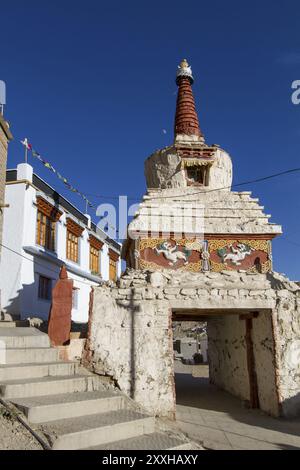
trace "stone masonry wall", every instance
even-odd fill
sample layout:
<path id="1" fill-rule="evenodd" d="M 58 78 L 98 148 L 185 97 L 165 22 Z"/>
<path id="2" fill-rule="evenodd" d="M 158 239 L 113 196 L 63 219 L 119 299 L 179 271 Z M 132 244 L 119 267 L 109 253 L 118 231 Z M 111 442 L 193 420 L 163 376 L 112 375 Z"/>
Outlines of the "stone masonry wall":
<path id="1" fill-rule="evenodd" d="M 250 394 L 245 335 L 246 331 L 245 326 L 245 321 L 240 319 L 238 315 L 224 315 L 208 320 L 208 351 L 210 370 L 210 379 L 214 384 L 240 398 L 244 400 L 250 400 Z M 275 350 L 272 329 L 272 321 L 270 312 L 259 312 L 258 317 L 253 319 L 252 338 L 260 408 L 274 416 L 278 416 L 279 412 L 278 396 L 276 386 L 275 357 Z"/>
<path id="2" fill-rule="evenodd" d="M 167 302 L 160 300 L 141 300 L 140 290 L 123 289 L 118 299 L 114 298 L 118 291 L 105 288 L 95 289 L 93 320 L 91 327 L 91 340 L 94 352 L 92 361 L 94 369 L 98 373 L 112 376 L 122 391 L 141 405 L 154 415 L 166 415 L 172 418 L 175 412 L 174 394 L 173 359 L 173 351 L 172 330 L 170 326 L 170 312 Z"/>
<path id="3" fill-rule="evenodd" d="M 275 358 L 277 386 L 282 415 L 290 417 L 291 416 L 300 415 L 300 288 L 294 283 L 289 281 L 282 276 L 277 275 L 276 278 L 271 280 L 273 287 L 277 289 L 277 297 L 276 308 L 273 313 L 273 333 L 276 345 L 276 353 Z"/>
<path id="4" fill-rule="evenodd" d="M 293 415 L 300 411 L 300 366 L 298 345 L 300 336 L 300 287 L 277 273 L 260 274 L 226 271 L 220 273 L 160 272 L 127 270 L 117 284 L 107 283 L 96 289 L 91 322 L 91 332 L 89 344 L 92 367 L 100 373 L 112 376 L 123 391 L 133 398 L 149 412 L 161 416 L 174 416 L 175 402 L 171 313 L 192 313 L 207 316 L 209 328 L 211 366 L 217 366 L 211 372 L 212 379 L 219 385 L 244 399 L 249 399 L 246 377 L 248 373 L 245 357 L 245 322 L 239 319 L 239 314 L 256 311 L 260 313 L 253 321 L 252 336 L 261 409 L 276 416 L 279 404 L 284 415 Z"/>
<path id="5" fill-rule="evenodd" d="M 259 407 L 271 415 L 276 416 L 280 413 L 279 404 L 279 399 L 277 391 L 276 378 L 275 346 L 272 328 L 272 320 L 269 313 L 260 312 L 258 317 L 253 320 L 252 337 L 256 372 L 258 388 Z"/>
<path id="6" fill-rule="evenodd" d="M 185 171 L 181 166 L 182 159 L 174 145 L 157 151 L 145 160 L 145 174 L 147 186 L 149 188 L 160 188 L 164 189 L 169 188 L 187 188 L 187 180 Z M 223 150 L 219 148 L 215 150 L 215 159 L 209 171 L 209 188 L 219 189 L 224 188 L 228 191 L 232 183 L 232 164 L 230 156 Z"/>
<path id="7" fill-rule="evenodd" d="M 249 382 L 247 366 L 247 359 L 245 341 L 245 328 L 244 321 L 239 320 L 239 315 L 225 315 L 208 319 L 207 325 L 209 370 L 210 381 L 214 384 L 240 398 L 246 400 L 250 400 L 249 389 Z"/>

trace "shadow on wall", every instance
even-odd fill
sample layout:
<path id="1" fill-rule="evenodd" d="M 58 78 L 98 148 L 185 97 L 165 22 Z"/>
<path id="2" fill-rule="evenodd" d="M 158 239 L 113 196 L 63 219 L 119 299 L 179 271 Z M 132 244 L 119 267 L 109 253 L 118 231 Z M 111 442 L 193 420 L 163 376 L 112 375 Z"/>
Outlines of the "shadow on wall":
<path id="1" fill-rule="evenodd" d="M 295 416 L 295 415 L 300 418 L 300 393 L 299 393 L 293 397 L 283 401 L 281 405 L 282 413 L 285 417 L 290 418 L 296 417 Z M 300 427 L 300 422 L 299 424 L 299 429 Z"/>
<path id="2" fill-rule="evenodd" d="M 129 308 L 131 312 L 130 335 L 130 362 L 129 366 L 130 370 L 130 398 L 135 399 L 136 389 L 136 337 L 135 333 L 136 321 L 136 314 L 141 311 L 140 307 L 135 304 L 134 299 L 134 293 L 132 289 L 129 304 Z"/>
<path id="3" fill-rule="evenodd" d="M 50 299 L 43 299 L 39 298 L 39 276 L 48 277 L 41 268 L 41 265 L 35 257 L 33 263 L 33 269 L 35 281 L 30 284 L 23 284 L 21 289 L 18 290 L 16 296 L 9 299 L 8 305 L 4 308 L 4 312 L 10 315 L 14 318 L 19 319 L 17 318 L 25 319 L 29 317 L 43 318 L 47 322 L 51 305 L 51 292 L 53 287 L 59 276 L 59 266 L 57 266 L 57 275 L 55 275 L 54 269 L 51 273 L 51 278 L 52 282 L 49 288 L 50 290 Z M 47 287 L 44 287 L 44 293 L 47 293 Z M 16 273 L 18 277 L 20 273 Z"/>

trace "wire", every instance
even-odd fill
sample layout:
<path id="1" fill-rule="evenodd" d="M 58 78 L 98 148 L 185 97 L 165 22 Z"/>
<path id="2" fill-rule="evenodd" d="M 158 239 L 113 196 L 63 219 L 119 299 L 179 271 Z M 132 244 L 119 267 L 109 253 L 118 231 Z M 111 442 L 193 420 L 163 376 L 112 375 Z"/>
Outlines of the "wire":
<path id="1" fill-rule="evenodd" d="M 163 196 L 164 199 L 172 199 L 180 197 L 188 197 L 200 194 L 204 194 L 209 193 L 216 191 L 220 191 L 226 189 L 230 189 L 240 187 L 245 185 L 257 183 L 269 180 L 278 177 L 293 173 L 300 172 L 300 168 L 296 168 L 292 169 L 287 170 L 251 180 L 246 181 L 229 186 L 225 186 L 220 188 L 216 188 L 204 191 L 199 191 L 188 194 L 179 194 L 171 196 Z M 119 196 L 110 196 L 98 195 L 86 193 L 87 195 L 102 199 L 114 199 L 119 200 Z M 115 227 L 107 223 L 107 226 L 119 233 L 119 230 Z M 129 197 L 126 199 L 131 200 L 139 201 L 142 199 L 132 198 Z M 156 197 L 152 197 L 152 199 L 161 199 L 161 195 Z M 93 206 L 91 209 L 97 212 L 97 208 L 96 210 Z"/>
<path id="2" fill-rule="evenodd" d="M 281 172 L 250 180 L 239 183 L 233 185 L 221 187 L 203 191 L 203 190 L 188 194 L 179 194 L 175 196 L 164 196 L 164 199 L 182 197 L 188 197 L 200 194 L 204 194 L 216 191 L 235 188 L 250 184 L 258 183 L 274 178 L 288 174 L 299 172 L 300 168 L 291 169 L 285 170 Z M 26 146 L 26 150 L 30 150 L 33 156 L 38 159 L 41 163 L 49 169 L 57 176 L 60 181 L 65 180 L 62 186 L 72 192 L 79 194 L 87 203 L 90 209 L 94 210 L 96 212 L 97 208 L 89 201 L 87 199 L 85 195 L 69 184 L 69 182 L 58 173 L 51 164 L 43 159 L 40 154 L 33 149 L 31 145 L 27 142 L 26 138 L 23 143 L 21 140 L 21 143 Z M 86 193 L 87 195 L 98 199 L 119 200 L 120 196 L 108 196 L 98 194 Z M 128 200 L 136 201 L 140 201 L 140 198 L 137 198 L 126 196 Z M 108 226 L 117 231 L 116 227 L 113 226 L 107 223 Z M 160 196 L 156 197 L 152 197 L 152 199 L 160 199 Z M 30 145 L 29 149 L 26 145 Z"/>
<path id="3" fill-rule="evenodd" d="M 225 186 L 220 188 L 216 188 L 204 191 L 199 191 L 188 194 L 179 194 L 171 196 L 163 196 L 163 199 L 172 199 L 180 197 L 188 197 L 200 194 L 204 194 L 222 190 L 235 188 L 250 184 L 262 182 L 271 179 L 293 173 L 300 172 L 300 168 L 293 168 L 295 169 L 290 169 L 280 172 L 251 180 L 246 181 L 229 186 Z M 90 196 L 101 199 L 112 199 L 119 200 L 119 196 L 111 196 L 97 195 L 89 193 L 85 193 Z M 128 200 L 140 201 L 142 199 L 127 197 Z M 118 229 L 108 224 L 109 227 L 116 231 L 116 233 L 119 233 Z M 156 197 L 152 197 L 152 199 L 161 199 L 161 195 Z"/>
<path id="4" fill-rule="evenodd" d="M 89 196 L 100 199 L 115 200 L 119 200 L 120 196 L 106 196 L 97 194 L 85 193 Z M 130 197 L 125 195 L 121 195 L 124 197 L 125 196 L 128 200 L 137 201 L 137 202 L 141 200 L 141 198 L 134 197 Z"/>
<path id="5" fill-rule="evenodd" d="M 284 175 L 293 173 L 300 172 L 300 168 L 293 168 L 295 169 L 290 169 L 277 173 L 251 180 L 246 181 L 228 186 L 221 187 L 203 191 L 199 191 L 188 194 L 181 194 L 170 196 L 164 196 L 163 199 L 170 198 L 190 196 L 200 194 L 204 194 L 212 192 L 226 189 L 230 189 L 243 186 L 245 185 L 257 183 L 261 182 Z M 88 195 L 96 198 L 105 199 L 114 199 L 118 200 L 120 196 L 106 196 L 97 194 L 85 193 Z M 127 197 L 128 201 L 129 200 L 141 201 L 137 198 Z M 152 197 L 152 199 L 160 199 L 160 196 L 156 197 Z"/>
<path id="6" fill-rule="evenodd" d="M 285 236 L 281 236 L 283 237 L 279 237 L 277 240 L 285 241 L 290 244 L 300 247 L 300 244 L 292 240 L 291 240 Z"/>
<path id="7" fill-rule="evenodd" d="M 206 190 L 196 191 L 192 193 L 186 194 L 180 194 L 169 196 L 166 195 L 162 198 L 167 199 L 173 199 L 189 197 L 201 194 L 204 194 L 222 190 L 236 188 L 250 184 L 254 184 L 278 177 L 293 173 L 300 172 L 300 168 L 291 169 L 285 170 L 281 172 L 250 180 L 239 183 L 232 185 L 219 188 L 215 188 Z M 53 166 L 44 160 L 39 153 L 33 150 L 32 145 L 28 143 L 26 138 L 23 143 L 21 140 L 21 142 L 28 150 L 27 145 L 30 145 L 29 151 L 30 149 L 33 156 L 38 158 L 38 159 L 45 167 L 46 163 L 48 168 L 58 176 L 59 180 L 63 179 L 59 173 L 55 170 Z M 75 189 L 75 192 L 79 194 L 87 202 L 90 209 L 94 211 L 97 216 L 97 209 L 93 204 L 88 201 L 85 195 L 74 188 L 65 179 L 65 183 L 63 186 L 71 191 L 71 188 Z M 98 199 L 119 200 L 119 196 L 108 196 L 92 194 L 87 193 L 88 195 Z M 113 230 L 118 234 L 119 230 L 107 222 L 106 226 L 111 228 Z M 127 197 L 128 200 L 137 201 L 141 200 L 137 198 Z M 161 199 L 160 195 L 152 197 L 152 200 Z"/>
<path id="8" fill-rule="evenodd" d="M 76 188 L 71 185 L 68 180 L 61 175 L 53 166 L 50 162 L 46 161 L 37 151 L 33 149 L 32 145 L 29 143 L 27 138 L 25 138 L 24 141 L 20 141 L 25 148 L 25 160 L 27 163 L 27 155 L 29 150 L 33 157 L 42 163 L 44 167 L 51 171 L 59 180 L 64 182 L 64 186 L 70 191 L 74 193 L 79 195 L 86 203 L 86 207 L 90 208 L 96 212 L 97 208 L 87 199 L 87 197 Z M 107 221 L 106 225 L 114 230 L 118 233 L 117 227 L 111 226 Z"/>
<path id="9" fill-rule="evenodd" d="M 44 268 L 46 266 L 40 263 L 39 263 L 33 259 L 31 259 L 25 256 L 21 253 L 7 246 L 2 243 L 0 243 L 0 246 L 6 249 L 23 258 L 35 264 Z M 290 241 L 287 237 L 283 236 L 284 237 L 279 237 L 278 240 L 282 240 L 286 242 L 296 246 L 300 246 L 300 244 L 291 240 Z M 82 281 L 78 279 L 76 279 L 76 282 L 79 282 L 85 285 L 90 285 L 88 282 Z M 48 267 L 47 266 L 47 270 L 54 272 L 56 275 L 57 277 L 57 271 Z"/>
<path id="10" fill-rule="evenodd" d="M 9 251 L 10 251 L 19 256 L 35 264 L 44 268 L 45 268 L 45 265 L 38 262 L 34 259 L 29 258 L 25 256 L 21 253 L 7 246 L 2 243 L 0 243 L 0 247 L 1 246 Z M 88 282 L 82 281 L 78 279 L 75 279 L 76 282 L 79 282 L 85 285 L 90 285 Z M 57 270 L 55 270 L 49 267 L 46 267 L 46 269 L 53 272 L 57 275 L 58 274 Z"/>

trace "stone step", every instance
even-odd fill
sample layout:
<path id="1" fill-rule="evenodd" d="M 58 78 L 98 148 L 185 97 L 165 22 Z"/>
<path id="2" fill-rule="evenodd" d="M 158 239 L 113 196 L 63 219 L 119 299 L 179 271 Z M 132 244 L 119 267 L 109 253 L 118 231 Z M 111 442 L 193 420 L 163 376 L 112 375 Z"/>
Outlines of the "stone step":
<path id="1" fill-rule="evenodd" d="M 98 446 L 90 447 L 83 450 L 147 450 L 151 451 L 160 450 L 191 450 L 192 448 L 191 444 L 183 441 L 179 438 L 168 435 L 167 433 L 154 432 L 149 434 L 145 434 L 141 436 L 131 438 L 117 441 Z"/>
<path id="2" fill-rule="evenodd" d="M 48 335 L 34 328 L 27 327 L 11 328 L 0 328 L 0 340 L 3 341 L 8 348 L 21 348 L 42 347 L 46 347 L 46 348 L 50 346 L 50 341 Z"/>
<path id="3" fill-rule="evenodd" d="M 27 320 L 16 320 L 14 321 L 0 321 L 0 328 L 8 328 L 25 327 L 29 327 L 30 325 L 29 321 Z"/>
<path id="4" fill-rule="evenodd" d="M 93 392 L 80 392 L 69 394 L 52 395 L 29 398 L 12 399 L 12 401 L 26 416 L 31 423 L 41 423 L 76 417 L 85 416 L 119 410 L 125 406 L 124 399 L 122 395 L 112 391 L 95 391 Z"/>
<path id="5" fill-rule="evenodd" d="M 54 376 L 64 376 L 77 374 L 79 369 L 79 364 L 75 362 L 55 362 L 43 363 L 21 364 L 0 365 L 0 382 L 5 381 L 21 379 L 28 379 L 41 377 Z"/>
<path id="6" fill-rule="evenodd" d="M 4 312 L 0 312 L 0 316 L 1 322 L 3 321 L 7 322 L 7 321 L 11 322 L 16 321 L 21 321 L 21 319 L 20 315 L 17 315 Z"/>
<path id="7" fill-rule="evenodd" d="M 23 364 L 49 362 L 53 362 L 58 360 L 59 352 L 57 349 L 51 348 L 8 348 L 5 352 L 5 364 Z"/>
<path id="8" fill-rule="evenodd" d="M 0 384 L 0 395 L 6 399 L 10 399 L 22 397 L 29 397 L 71 393 L 78 392 L 99 390 L 103 386 L 99 377 L 92 375 L 76 375 L 74 376 L 46 377 L 31 379 L 27 379 L 12 381 L 3 381 Z"/>
<path id="9" fill-rule="evenodd" d="M 47 433 L 52 444 L 53 450 L 77 450 L 105 444 L 116 441 L 153 433 L 155 429 L 155 419 L 132 410 L 121 410 L 105 413 L 92 415 L 44 423 L 47 428 Z"/>

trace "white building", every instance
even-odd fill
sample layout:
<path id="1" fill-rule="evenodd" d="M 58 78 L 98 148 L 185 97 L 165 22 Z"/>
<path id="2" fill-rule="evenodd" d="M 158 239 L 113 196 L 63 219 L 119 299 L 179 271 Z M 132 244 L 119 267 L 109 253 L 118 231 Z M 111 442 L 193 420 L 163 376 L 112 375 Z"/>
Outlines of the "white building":
<path id="1" fill-rule="evenodd" d="M 2 311 L 21 318 L 32 317 L 48 318 L 51 301 L 52 288 L 59 275 L 61 264 L 65 264 L 70 278 L 74 280 L 72 320 L 76 322 L 86 322 L 88 318 L 89 296 L 92 287 L 104 280 L 114 280 L 120 275 L 121 269 L 120 251 L 121 245 L 108 237 L 92 223 L 90 216 L 82 213 L 38 176 L 30 165 L 22 163 L 14 170 L 7 170 L 5 201 L 9 206 L 4 212 L 2 258 L 0 269 L 0 288 L 2 292 Z"/>

